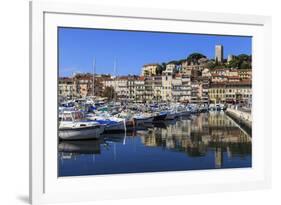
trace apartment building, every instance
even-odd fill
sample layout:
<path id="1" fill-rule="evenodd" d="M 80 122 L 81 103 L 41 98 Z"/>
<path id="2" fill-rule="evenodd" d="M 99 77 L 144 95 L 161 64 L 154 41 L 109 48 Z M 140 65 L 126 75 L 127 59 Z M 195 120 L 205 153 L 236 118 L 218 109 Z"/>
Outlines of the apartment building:
<path id="1" fill-rule="evenodd" d="M 66 77 L 64 77 L 59 79 L 58 90 L 59 95 L 63 97 L 70 97 L 74 95 L 74 91 L 73 82 L 72 78 Z"/>
<path id="2" fill-rule="evenodd" d="M 153 76 L 157 75 L 158 70 L 160 69 L 160 65 L 158 64 L 145 64 L 147 65 L 143 65 L 141 73 L 141 76 Z"/>

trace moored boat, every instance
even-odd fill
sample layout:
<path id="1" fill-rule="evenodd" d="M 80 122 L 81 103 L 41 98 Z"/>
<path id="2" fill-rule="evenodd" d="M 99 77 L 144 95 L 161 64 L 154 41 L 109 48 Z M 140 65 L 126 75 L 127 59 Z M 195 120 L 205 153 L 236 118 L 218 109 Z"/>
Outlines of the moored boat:
<path id="1" fill-rule="evenodd" d="M 133 116 L 134 121 L 135 119 L 136 125 L 144 123 L 152 123 L 154 118 L 151 114 L 143 113 L 142 114 L 138 114 Z"/>
<path id="2" fill-rule="evenodd" d="M 165 120 L 174 120 L 175 119 L 177 115 L 176 116 L 176 112 L 172 111 L 167 111 L 167 114 Z"/>
<path id="3" fill-rule="evenodd" d="M 126 124 L 124 122 L 126 121 L 119 121 L 108 119 L 99 119 L 95 121 L 104 126 L 104 132 L 125 132 L 126 128 Z"/>
<path id="4" fill-rule="evenodd" d="M 156 113 L 153 119 L 153 122 L 157 121 L 161 121 L 165 120 L 165 119 L 167 115 L 167 113 L 165 112 L 159 112 L 161 113 Z"/>
<path id="5" fill-rule="evenodd" d="M 63 140 L 77 140 L 90 139 L 94 139 L 99 138 L 101 133 L 103 133 L 104 129 L 104 126 L 96 122 L 82 119 L 82 113 L 78 111 L 65 111 L 60 115 L 61 119 L 59 123 L 59 138 Z"/>

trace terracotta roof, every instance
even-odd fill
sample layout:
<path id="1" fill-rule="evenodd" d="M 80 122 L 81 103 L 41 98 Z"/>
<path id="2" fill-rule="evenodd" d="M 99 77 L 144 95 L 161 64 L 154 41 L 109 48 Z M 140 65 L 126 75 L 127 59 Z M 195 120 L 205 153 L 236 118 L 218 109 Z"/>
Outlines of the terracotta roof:
<path id="1" fill-rule="evenodd" d="M 151 63 L 149 64 L 144 64 L 143 67 L 150 66 L 161 66 L 159 64 L 155 63 Z"/>
<path id="2" fill-rule="evenodd" d="M 224 82 L 218 82 L 214 83 L 210 83 L 210 88 L 215 87 L 225 87 L 226 85 L 226 83 Z"/>
<path id="3" fill-rule="evenodd" d="M 129 77 L 127 76 L 121 76 L 117 77 L 117 80 L 128 80 Z"/>
<path id="4" fill-rule="evenodd" d="M 111 78 L 109 77 L 95 77 L 95 80 L 98 81 L 104 81 L 111 80 Z"/>
<path id="5" fill-rule="evenodd" d="M 219 71 L 226 71 L 230 69 L 228 68 L 214 68 L 210 70 L 212 71 L 210 72 Z"/>
<path id="6" fill-rule="evenodd" d="M 92 79 L 93 77 L 93 75 L 88 73 L 81 73 L 77 74 L 72 78 L 80 80 L 81 79 Z"/>
<path id="7" fill-rule="evenodd" d="M 228 82 L 225 84 L 230 85 L 252 85 L 252 81 L 250 80 L 242 80 L 244 81 L 234 82 Z"/>
<path id="8" fill-rule="evenodd" d="M 61 77 L 60 79 L 59 77 L 59 82 L 62 82 L 60 83 L 65 82 L 72 82 L 73 81 L 72 78 L 66 77 Z"/>
<path id="9" fill-rule="evenodd" d="M 226 77 L 224 75 L 218 74 L 211 74 L 213 78 L 214 77 Z"/>
<path id="10" fill-rule="evenodd" d="M 252 69 L 239 69 L 238 72 L 252 72 Z"/>
<path id="11" fill-rule="evenodd" d="M 227 76 L 228 79 L 240 79 L 240 77 L 238 76 Z"/>
<path id="12" fill-rule="evenodd" d="M 108 79 L 103 79 L 103 81 L 113 81 L 113 79 L 111 78 L 106 78 Z"/>

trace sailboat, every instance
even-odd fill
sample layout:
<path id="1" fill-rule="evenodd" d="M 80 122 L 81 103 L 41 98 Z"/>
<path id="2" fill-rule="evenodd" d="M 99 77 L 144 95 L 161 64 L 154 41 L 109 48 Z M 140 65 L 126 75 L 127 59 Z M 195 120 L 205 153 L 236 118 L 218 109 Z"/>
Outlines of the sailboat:
<path id="1" fill-rule="evenodd" d="M 100 113 L 97 112 L 96 114 L 90 115 L 87 116 L 87 119 L 92 120 L 104 126 L 104 132 L 122 132 L 126 131 L 126 124 L 125 119 L 120 118 L 112 116 L 112 113 L 109 113 L 109 111 Z M 114 72 L 116 69 L 116 62 L 114 62 Z M 95 60 L 93 64 L 95 70 Z M 116 101 L 115 99 L 114 101 L 114 107 L 116 103 Z M 116 95 L 115 94 L 115 98 L 116 100 Z M 115 82 L 115 86 L 116 88 L 116 84 Z M 94 90 L 94 86 L 93 84 L 93 88 Z M 94 83 L 94 78 L 93 81 Z"/>

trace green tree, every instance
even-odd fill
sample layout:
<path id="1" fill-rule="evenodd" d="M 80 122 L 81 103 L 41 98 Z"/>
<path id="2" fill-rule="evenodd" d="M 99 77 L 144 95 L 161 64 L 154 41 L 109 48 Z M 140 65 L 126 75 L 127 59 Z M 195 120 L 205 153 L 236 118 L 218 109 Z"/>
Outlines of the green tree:
<path id="1" fill-rule="evenodd" d="M 251 66 L 248 62 L 244 61 L 243 61 L 240 66 L 240 69 L 250 69 L 251 67 Z"/>
<path id="2" fill-rule="evenodd" d="M 180 65 L 185 61 L 187 60 L 185 59 L 182 59 L 178 60 L 174 60 L 170 61 L 167 63 L 165 64 L 171 64 Z"/>
<path id="3" fill-rule="evenodd" d="M 249 61 L 250 60 L 250 56 L 246 54 L 241 54 L 236 57 L 242 62 L 243 61 Z"/>
<path id="4" fill-rule="evenodd" d="M 102 95 L 103 97 L 107 97 L 109 99 L 107 100 L 112 100 L 114 98 L 115 92 L 114 88 L 112 87 L 106 87 L 103 92 Z"/>
<path id="5" fill-rule="evenodd" d="M 161 75 L 163 71 L 167 70 L 166 69 L 166 65 L 168 65 L 164 62 L 163 61 L 159 67 L 158 66 L 156 73 L 157 71 L 157 75 Z"/>
<path id="6" fill-rule="evenodd" d="M 232 68 L 239 68 L 241 63 L 239 59 L 234 58 L 234 59 L 228 62 L 227 67 Z"/>
<path id="7" fill-rule="evenodd" d="M 178 65 L 179 63 L 179 61 L 175 60 L 171 60 L 173 61 L 170 61 L 166 64 L 174 64 Z M 162 64 L 163 64 L 163 63 L 162 62 Z"/>
<path id="8" fill-rule="evenodd" d="M 207 68 L 211 69 L 215 68 L 216 64 L 214 61 L 209 61 L 206 65 Z"/>
<path id="9" fill-rule="evenodd" d="M 206 58 L 206 56 L 200 53 L 194 53 L 190 54 L 187 58 L 187 60 L 190 64 L 192 62 L 197 63 L 199 59 L 204 58 Z"/>
<path id="10" fill-rule="evenodd" d="M 228 68 L 232 68 L 245 69 L 251 69 L 252 65 L 252 56 L 250 55 L 245 54 L 241 54 L 237 56 L 234 56 L 234 58 L 226 64 Z"/>

